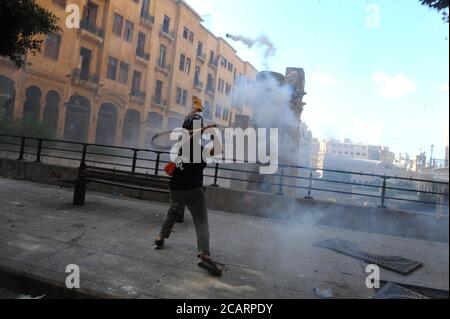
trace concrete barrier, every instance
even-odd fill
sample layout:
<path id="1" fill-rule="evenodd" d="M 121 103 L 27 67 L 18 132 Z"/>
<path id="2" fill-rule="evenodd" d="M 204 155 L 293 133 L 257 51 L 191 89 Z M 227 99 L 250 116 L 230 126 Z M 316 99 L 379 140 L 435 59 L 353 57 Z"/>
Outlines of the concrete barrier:
<path id="1" fill-rule="evenodd" d="M 293 221 L 373 233 L 449 243 L 449 220 L 448 215 L 439 217 L 426 213 L 416 213 L 394 210 L 364 207 L 313 200 L 308 200 L 271 194 L 212 187 L 207 187 L 206 192 L 208 208 L 233 213 Z M 4 159 L 0 159 L 0 176 L 54 185 L 61 185 L 61 180 L 74 180 L 77 175 L 78 169 L 46 164 Z M 169 202 L 168 195 L 143 191 L 139 191 L 92 183 L 88 185 L 88 191 L 114 193 L 139 199 L 163 202 Z"/>

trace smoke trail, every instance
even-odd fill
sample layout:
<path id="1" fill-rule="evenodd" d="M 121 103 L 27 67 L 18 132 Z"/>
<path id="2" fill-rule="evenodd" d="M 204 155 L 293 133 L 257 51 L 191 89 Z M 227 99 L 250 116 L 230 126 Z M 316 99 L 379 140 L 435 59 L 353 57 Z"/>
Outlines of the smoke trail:
<path id="1" fill-rule="evenodd" d="M 251 48 L 255 46 L 260 47 L 265 47 L 266 49 L 264 52 L 264 56 L 266 60 L 270 57 L 275 56 L 276 52 L 276 48 L 274 44 L 271 42 L 267 36 L 263 34 L 257 38 L 255 39 L 254 39 L 239 35 L 226 34 L 226 38 L 227 37 L 235 41 L 240 42 L 247 46 L 249 48 Z"/>

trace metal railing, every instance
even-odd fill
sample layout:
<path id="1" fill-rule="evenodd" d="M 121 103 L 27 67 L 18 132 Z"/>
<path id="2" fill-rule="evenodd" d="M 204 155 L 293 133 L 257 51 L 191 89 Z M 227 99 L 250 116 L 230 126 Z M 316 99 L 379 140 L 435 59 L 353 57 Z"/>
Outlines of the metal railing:
<path id="1" fill-rule="evenodd" d="M 280 164 L 276 173 L 271 175 L 260 175 L 258 169 L 266 164 L 260 163 L 250 163 L 233 159 L 228 163 L 213 163 L 208 165 L 203 176 L 211 182 L 211 186 L 237 188 L 244 182 L 245 189 L 269 192 L 282 196 L 291 196 L 300 197 L 298 191 L 302 191 L 305 199 L 322 199 L 321 194 L 331 194 L 343 202 L 350 197 L 354 202 L 359 203 L 357 199 L 364 198 L 375 201 L 375 205 L 386 209 L 389 201 L 390 208 L 397 208 L 393 202 L 404 202 L 419 206 L 419 211 L 427 209 L 423 207 L 440 207 L 448 210 L 449 184 L 445 182 L 406 177 L 381 175 L 367 173 L 325 169 Z M 165 151 L 94 144 L 54 139 L 48 139 L 0 134 L 0 156 L 21 161 L 43 162 L 71 167 L 79 167 L 81 162 L 85 162 L 93 166 L 104 166 L 157 175 L 164 173 L 164 165 L 170 162 L 170 153 Z"/>
<path id="2" fill-rule="evenodd" d="M 103 38 L 104 36 L 104 30 L 96 26 L 95 23 L 92 22 L 87 20 L 82 20 L 81 19 L 80 24 L 81 29 L 88 31 L 93 34 L 99 37 Z"/>

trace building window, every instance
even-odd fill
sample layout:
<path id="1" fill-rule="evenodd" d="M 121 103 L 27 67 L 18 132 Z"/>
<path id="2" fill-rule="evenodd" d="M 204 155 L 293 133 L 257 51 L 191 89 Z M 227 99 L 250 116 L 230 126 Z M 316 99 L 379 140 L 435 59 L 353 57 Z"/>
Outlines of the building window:
<path id="1" fill-rule="evenodd" d="M 198 42 L 197 51 L 197 56 L 202 56 L 203 52 L 203 44 L 202 42 Z"/>
<path id="2" fill-rule="evenodd" d="M 61 40 L 61 36 L 57 34 L 48 34 L 45 43 L 45 48 L 44 55 L 49 58 L 56 60 L 58 60 L 60 47 Z"/>
<path id="3" fill-rule="evenodd" d="M 159 61 L 159 66 L 165 67 L 163 66 L 165 66 L 166 56 L 167 49 L 165 45 L 161 45 L 160 48 L 160 54 L 159 59 L 158 63 Z"/>
<path id="4" fill-rule="evenodd" d="M 92 55 L 92 51 L 81 46 L 80 51 L 80 79 L 84 80 L 88 80 L 89 79 L 90 71 L 91 59 Z"/>
<path id="5" fill-rule="evenodd" d="M 192 44 L 194 40 L 194 33 L 191 31 L 186 27 L 184 27 L 183 32 L 183 38 L 191 42 Z"/>
<path id="6" fill-rule="evenodd" d="M 166 33 L 169 33 L 170 31 L 170 19 L 169 17 L 165 15 L 163 19 L 162 31 Z"/>
<path id="7" fill-rule="evenodd" d="M 177 86 L 176 97 L 176 103 L 180 105 L 185 106 L 187 105 L 187 100 L 188 94 L 187 90 L 182 89 L 178 87 Z"/>
<path id="8" fill-rule="evenodd" d="M 233 72 L 234 66 L 231 62 L 228 62 L 228 69 L 227 67 L 228 71 Z"/>
<path id="9" fill-rule="evenodd" d="M 185 68 L 185 66 L 186 56 L 183 54 L 181 54 L 180 57 L 180 65 L 179 67 L 180 71 L 184 72 Z"/>
<path id="10" fill-rule="evenodd" d="M 210 74 L 208 74 L 207 87 L 207 91 L 214 93 L 215 89 L 214 88 L 215 84 L 214 86 L 214 79 L 212 75 Z"/>
<path id="11" fill-rule="evenodd" d="M 145 51 L 146 37 L 145 33 L 139 32 L 138 36 L 138 40 L 137 44 L 136 53 L 137 56 L 144 57 Z"/>
<path id="12" fill-rule="evenodd" d="M 155 91 L 155 95 L 154 99 L 155 103 L 160 104 L 161 104 L 162 92 L 163 86 L 163 82 L 159 80 L 156 81 Z"/>
<path id="13" fill-rule="evenodd" d="M 149 13 L 150 4 L 150 0 L 143 0 L 142 2 L 141 13 L 141 17 L 146 17 Z"/>
<path id="14" fill-rule="evenodd" d="M 215 55 L 214 51 L 211 51 L 210 54 L 210 61 L 209 61 L 210 63 L 215 64 Z"/>
<path id="15" fill-rule="evenodd" d="M 216 106 L 215 115 L 216 118 L 220 119 L 222 115 L 222 108 L 221 106 L 217 104 Z"/>
<path id="16" fill-rule="evenodd" d="M 128 82 L 129 64 L 128 64 L 124 62 L 120 62 L 119 75 L 119 82 L 123 84 L 127 84 Z"/>
<path id="17" fill-rule="evenodd" d="M 190 58 L 187 57 L 183 54 L 181 54 L 180 57 L 180 65 L 179 67 L 180 71 L 181 71 L 187 74 L 190 74 L 191 62 L 192 62 Z"/>
<path id="18" fill-rule="evenodd" d="M 132 85 L 131 90 L 132 88 L 132 94 L 135 95 L 140 92 L 141 82 L 141 72 L 135 71 L 133 73 Z"/>
<path id="19" fill-rule="evenodd" d="M 110 57 L 108 58 L 107 73 L 107 78 L 112 80 L 116 80 L 117 74 L 117 70 L 118 60 L 114 58 Z"/>
<path id="20" fill-rule="evenodd" d="M 196 66 L 195 69 L 194 84 L 195 85 L 199 85 L 200 83 L 200 74 L 201 70 L 199 66 Z"/>
<path id="21" fill-rule="evenodd" d="M 98 6 L 94 3 L 90 1 L 89 0 L 86 6 L 85 6 L 83 19 L 86 27 L 90 30 L 95 29 L 98 12 Z"/>
<path id="22" fill-rule="evenodd" d="M 132 42 L 133 36 L 134 25 L 131 21 L 127 20 L 126 20 L 125 24 L 124 35 L 124 39 L 128 42 Z"/>
<path id="23" fill-rule="evenodd" d="M 228 96 L 232 95 L 231 94 L 231 92 L 232 88 L 230 84 L 226 83 L 225 94 Z"/>
<path id="24" fill-rule="evenodd" d="M 223 113 L 222 120 L 227 121 L 229 120 L 229 110 L 226 108 L 224 108 Z"/>
<path id="25" fill-rule="evenodd" d="M 122 16 L 116 13 L 114 14 L 113 29 L 113 33 L 120 37 L 122 36 L 122 32 L 124 19 Z"/>

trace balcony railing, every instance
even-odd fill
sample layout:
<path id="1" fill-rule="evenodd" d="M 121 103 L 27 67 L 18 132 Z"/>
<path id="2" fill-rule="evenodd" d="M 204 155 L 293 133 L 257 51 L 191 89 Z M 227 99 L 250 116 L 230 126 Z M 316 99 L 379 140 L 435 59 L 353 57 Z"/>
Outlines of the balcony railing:
<path id="1" fill-rule="evenodd" d="M 144 104 L 145 102 L 146 93 L 143 91 L 137 90 L 133 90 L 131 93 L 131 101 L 140 104 Z"/>
<path id="2" fill-rule="evenodd" d="M 158 59 L 156 62 L 156 66 L 157 70 L 158 70 L 166 74 L 168 74 L 170 71 L 170 65 L 166 65 L 168 64 L 163 63 Z"/>
<path id="3" fill-rule="evenodd" d="M 167 100 L 163 100 L 160 96 L 153 96 L 152 99 L 152 104 L 158 107 L 163 108 L 167 107 L 168 103 Z"/>
<path id="4" fill-rule="evenodd" d="M 194 88 L 195 88 L 201 91 L 202 89 L 203 91 L 204 83 L 198 80 L 196 81 L 194 81 Z"/>
<path id="5" fill-rule="evenodd" d="M 138 58 L 147 62 L 150 60 L 150 54 L 146 52 L 138 52 L 140 51 L 136 52 L 136 55 Z"/>
<path id="6" fill-rule="evenodd" d="M 199 52 L 197 52 L 197 59 L 203 63 L 207 62 L 206 61 L 206 54 Z"/>
<path id="7" fill-rule="evenodd" d="M 99 28 L 93 23 L 91 21 L 85 20 L 81 20 L 80 22 L 80 26 L 82 30 L 85 30 L 94 35 L 97 37 L 102 38 L 104 37 L 104 33 L 103 29 Z"/>
<path id="8" fill-rule="evenodd" d="M 167 29 L 162 25 L 161 24 L 160 35 L 164 36 L 170 40 L 170 41 L 174 41 L 175 39 L 175 34 L 174 32 Z"/>
<path id="9" fill-rule="evenodd" d="M 141 24 L 145 26 L 150 28 L 153 27 L 155 19 L 154 16 L 150 15 L 149 13 L 141 12 L 140 20 Z"/>
<path id="10" fill-rule="evenodd" d="M 209 63 L 208 64 L 211 68 L 216 69 L 218 68 L 218 61 L 209 60 Z"/>
<path id="11" fill-rule="evenodd" d="M 97 88 L 99 81 L 99 75 L 97 74 L 93 74 L 85 72 L 81 72 L 81 70 L 79 69 L 75 69 L 72 74 L 72 80 L 76 83 L 82 85 L 84 85 L 90 88 Z"/>

